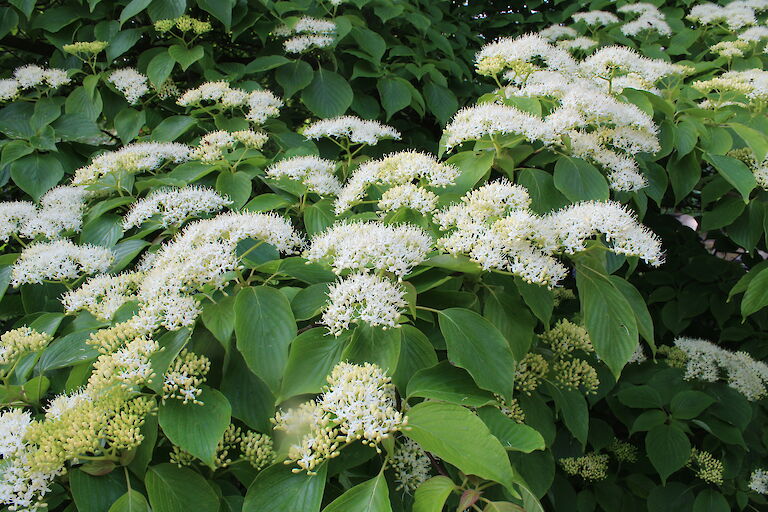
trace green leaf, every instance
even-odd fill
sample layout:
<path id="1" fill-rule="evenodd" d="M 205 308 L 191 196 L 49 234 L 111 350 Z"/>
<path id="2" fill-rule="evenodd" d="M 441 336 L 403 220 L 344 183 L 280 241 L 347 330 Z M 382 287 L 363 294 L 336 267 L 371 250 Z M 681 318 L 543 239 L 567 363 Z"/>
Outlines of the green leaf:
<path id="1" fill-rule="evenodd" d="M 432 82 L 427 82 L 424 86 L 423 91 L 427 106 L 442 125 L 445 125 L 456 112 L 458 110 L 459 104 L 455 94 L 448 88 Z"/>
<path id="2" fill-rule="evenodd" d="M 79 469 L 75 469 L 69 473 L 70 488 L 78 511 L 87 512 L 102 512 L 109 509 L 112 504 L 122 495 L 126 492 L 126 483 L 125 476 L 122 471 L 117 471 L 101 476 L 92 476 Z"/>
<path id="3" fill-rule="evenodd" d="M 488 427 L 493 435 L 496 437 L 507 450 L 528 453 L 537 450 L 545 450 L 545 443 L 543 438 L 539 432 L 529 426 L 522 424 L 516 422 L 506 416 L 497 407 L 483 407 L 477 410 L 478 415 Z"/>
<path id="4" fill-rule="evenodd" d="M 440 328 L 447 344 L 449 361 L 467 370 L 480 388 L 496 392 L 511 401 L 514 382 L 514 370 L 516 363 L 511 350 L 504 337 L 489 321 L 472 311 L 460 308 L 452 308 L 441 311 L 438 316 Z"/>
<path id="5" fill-rule="evenodd" d="M 573 202 L 592 200 L 604 201 L 609 199 L 609 190 L 607 182 L 600 172 L 591 164 L 581 159 L 566 156 L 559 159 L 555 165 L 554 178 L 554 185 L 568 199 Z"/>
<path id="6" fill-rule="evenodd" d="M 173 443 L 196 457 L 212 468 L 215 467 L 216 448 L 231 420 L 231 407 L 226 397 L 216 390 L 203 385 L 203 392 L 199 398 L 203 405 L 190 402 L 184 404 L 181 400 L 175 399 L 166 400 L 159 408 L 158 415 L 159 423 L 165 434 Z"/>
<path id="7" fill-rule="evenodd" d="M 230 402 L 232 409 L 232 416 L 238 418 L 251 428 L 263 432 L 269 432 L 272 427 L 270 420 L 274 415 L 275 397 L 264 381 L 250 371 L 242 357 L 237 351 L 231 351 L 229 363 L 226 367 L 221 381 L 220 390 Z"/>
<path id="8" fill-rule="evenodd" d="M 224 347 L 227 347 L 230 339 L 234 331 L 235 316 L 234 311 L 234 303 L 235 297 L 230 295 L 222 298 L 215 303 L 207 303 L 203 309 L 202 316 L 203 323 L 205 326 Z"/>
<path id="9" fill-rule="evenodd" d="M 434 366 L 420 370 L 408 381 L 407 392 L 407 398 L 427 398 L 449 402 L 469 407 L 479 407 L 496 402 L 491 393 L 478 388 L 468 373 L 462 369 L 453 366 L 447 361 L 442 361 Z"/>
<path id="10" fill-rule="evenodd" d="M 137 137 L 141 129 L 146 123 L 146 115 L 144 111 L 138 111 L 132 108 L 125 108 L 119 112 L 115 118 L 114 123 L 115 129 L 123 144 L 130 142 Z"/>
<path id="11" fill-rule="evenodd" d="M 323 512 L 347 512 L 351 511 L 360 512 L 392 512 L 391 505 L 389 499 L 389 493 L 386 480 L 382 471 L 376 477 L 353 487 L 340 496 L 323 509 Z"/>
<path id="12" fill-rule="evenodd" d="M 681 158 L 677 159 L 669 158 L 666 169 L 674 194 L 676 203 L 678 203 L 692 191 L 699 181 L 701 177 L 701 164 L 699 160 L 695 155 L 696 152 L 692 152 Z"/>
<path id="13" fill-rule="evenodd" d="M 411 93 L 409 88 L 404 79 L 397 77 L 385 77 L 378 80 L 377 87 L 381 99 L 381 103 L 385 110 L 387 119 L 391 118 L 393 114 L 407 107 L 411 102 Z"/>
<path id="14" fill-rule="evenodd" d="M 415 327 L 410 325 L 404 325 L 400 328 L 402 336 L 399 358 L 396 371 L 392 376 L 392 380 L 400 391 L 404 391 L 413 375 L 424 368 L 428 368 L 437 364 L 438 359 L 434 347 L 425 334 Z"/>
<path id="15" fill-rule="evenodd" d="M 147 66 L 147 76 L 154 86 L 161 86 L 170 75 L 176 62 L 175 60 L 168 51 L 163 51 L 154 56 Z"/>
<path id="16" fill-rule="evenodd" d="M 119 20 L 121 26 L 129 19 L 134 16 L 140 13 L 149 6 L 152 0 L 132 0 L 122 9 Z"/>
<path id="17" fill-rule="evenodd" d="M 204 50 L 203 46 L 196 46 L 192 48 L 186 48 L 184 45 L 176 44 L 171 46 L 168 50 L 169 55 L 177 62 L 180 64 L 181 68 L 185 71 L 195 62 L 204 57 Z"/>
<path id="18" fill-rule="evenodd" d="M 232 202 L 231 209 L 239 209 L 246 203 L 251 194 L 252 187 L 251 178 L 246 172 L 221 172 L 216 181 L 216 189 L 220 192 L 228 197 Z"/>
<path id="19" fill-rule="evenodd" d="M 544 214 L 567 205 L 568 201 L 557 189 L 554 184 L 554 180 L 551 174 L 543 170 L 524 168 L 516 171 L 517 175 L 517 182 L 528 190 L 531 198 L 531 209 L 538 214 Z"/>
<path id="20" fill-rule="evenodd" d="M 768 269 L 763 269 L 752 278 L 748 285 L 741 303 L 741 312 L 743 319 L 768 305 Z"/>
<path id="21" fill-rule="evenodd" d="M 20 140 L 12 140 L 2 146 L 2 151 L 0 154 L 0 167 L 3 167 L 18 159 L 23 157 L 33 152 L 34 150 L 26 141 Z"/>
<path id="22" fill-rule="evenodd" d="M 224 26 L 225 31 L 229 33 L 232 22 L 232 11 L 237 0 L 197 0 L 198 6 L 209 13 L 215 18 L 219 20 Z"/>
<path id="23" fill-rule="evenodd" d="M 728 126 L 736 132 L 749 146 L 752 150 L 755 156 L 755 159 L 758 163 L 764 161 L 768 152 L 768 140 L 763 132 L 754 129 L 739 123 L 728 123 Z"/>
<path id="24" fill-rule="evenodd" d="M 670 425 L 660 425 L 651 429 L 646 436 L 645 443 L 647 454 L 652 464 L 659 474 L 663 483 L 673 473 L 685 466 L 690 458 L 691 446 L 687 436 L 677 427 Z"/>
<path id="25" fill-rule="evenodd" d="M 631 408 L 638 408 L 642 409 L 659 408 L 663 407 L 664 402 L 660 394 L 653 387 L 646 385 L 632 386 L 630 385 L 620 390 L 617 394 L 618 400 L 624 405 Z"/>
<path id="26" fill-rule="evenodd" d="M 623 278 L 612 275 L 608 277 L 615 288 L 620 291 L 632 309 L 634 313 L 639 333 L 645 340 L 655 351 L 656 345 L 655 345 L 653 321 L 647 306 L 646 301 L 635 287 Z"/>
<path id="27" fill-rule="evenodd" d="M 634 421 L 630 430 L 630 434 L 641 431 L 647 431 L 666 422 L 667 418 L 667 414 L 663 411 L 656 409 L 643 412 Z"/>
<path id="28" fill-rule="evenodd" d="M 319 512 L 326 480 L 327 464 L 323 464 L 314 470 L 318 473 L 314 475 L 308 475 L 304 472 L 293 473 L 290 467 L 280 462 L 260 472 L 248 489 L 243 506 L 243 512 Z"/>
<path id="29" fill-rule="evenodd" d="M 308 235 L 314 235 L 320 233 L 329 227 L 335 222 L 336 218 L 333 212 L 333 206 L 331 202 L 327 200 L 322 200 L 317 203 L 309 205 L 304 211 L 304 222 Z"/>
<path id="30" fill-rule="evenodd" d="M 219 499 L 216 493 L 202 476 L 191 469 L 181 467 L 168 463 L 150 467 L 145 478 L 145 482 L 151 507 L 153 512 L 187 512 L 191 510 L 198 512 L 219 512 Z"/>
<path id="31" fill-rule="evenodd" d="M 634 352 L 638 343 L 638 330 L 634 312 L 624 296 L 613 284 L 607 276 L 585 264 L 578 264 L 576 274 L 576 282 L 579 293 L 584 320 L 596 353 L 618 378 L 622 369 Z"/>
<path id="32" fill-rule="evenodd" d="M 275 79 L 280 86 L 284 89 L 284 98 L 290 98 L 294 94 L 308 86 L 312 82 L 314 75 L 313 70 L 311 65 L 302 60 L 290 61 L 280 66 L 275 73 Z"/>
<path id="33" fill-rule="evenodd" d="M 364 323 L 356 325 L 349 341 L 342 352 L 342 359 L 354 363 L 362 364 L 366 362 L 375 363 L 391 375 L 396 371 L 401 345 L 401 334 L 400 329 L 383 329 L 379 327 L 373 327 Z"/>
<path id="34" fill-rule="evenodd" d="M 314 328 L 302 333 L 293 340 L 285 369 L 279 401 L 301 394 L 319 393 L 326 382 L 326 377 L 337 363 L 341 361 L 345 338 L 330 336 L 325 328 Z"/>
<path id="35" fill-rule="evenodd" d="M 112 214 L 104 214 L 91 220 L 84 225 L 80 237 L 80 244 L 87 243 L 108 248 L 112 248 L 123 235 L 122 222 L 122 217 Z"/>
<path id="36" fill-rule="evenodd" d="M 45 349 L 38 363 L 38 368 L 41 373 L 52 370 L 69 367 L 81 362 L 95 359 L 99 354 L 97 350 L 87 343 L 91 333 L 90 329 L 71 333 L 55 340 Z"/>
<path id="37" fill-rule="evenodd" d="M 413 512 L 442 512 L 444 504 L 456 486 L 451 479 L 446 476 L 435 476 L 424 482 L 416 489 L 414 499 Z"/>
<path id="38" fill-rule="evenodd" d="M 354 27 L 351 34 L 360 48 L 372 57 L 372 62 L 375 64 L 379 64 L 386 50 L 387 46 L 383 38 L 377 33 L 369 29 L 361 27 Z"/>
<path id="39" fill-rule="evenodd" d="M 346 79 L 337 73 L 325 69 L 321 67 L 314 74 L 313 80 L 302 92 L 301 99 L 308 109 L 320 118 L 328 118 L 342 115 L 349 107 L 353 100 L 353 91 Z"/>
<path id="40" fill-rule="evenodd" d="M 707 154 L 706 158 L 715 168 L 724 179 L 733 186 L 742 196 L 745 203 L 749 201 L 749 196 L 751 192 L 756 186 L 756 181 L 754 175 L 744 163 L 734 158 L 726 156 Z"/>
<path id="41" fill-rule="evenodd" d="M 528 311 L 520 297 L 505 292 L 499 287 L 489 287 L 486 290 L 483 315 L 496 326 L 506 339 L 516 360 L 522 359 L 530 348 L 533 338 L 536 320 Z"/>
<path id="42" fill-rule="evenodd" d="M 257 57 L 246 66 L 245 73 L 254 73 L 261 72 L 277 68 L 289 63 L 294 62 L 281 55 L 269 55 L 267 56 Z"/>
<path id="43" fill-rule="evenodd" d="M 549 383 L 546 383 L 546 388 L 549 394 L 554 399 L 564 423 L 573 436 L 584 446 L 587 440 L 589 431 L 589 413 L 586 400 L 581 392 L 577 390 L 571 390 L 561 389 Z"/>
<path id="44" fill-rule="evenodd" d="M 18 159 L 10 164 L 10 173 L 14 183 L 36 201 L 44 194 L 58 183 L 64 175 L 64 170 L 59 160 L 50 153 L 46 154 L 34 153 Z"/>
<path id="45" fill-rule="evenodd" d="M 235 329 L 238 350 L 242 353 L 249 368 L 257 375 L 264 380 L 275 394 L 279 391 L 284 369 L 288 359 L 288 349 L 296 334 L 297 328 L 288 299 L 276 289 L 264 286 L 243 289 L 239 294 L 235 302 Z"/>
<path id="46" fill-rule="evenodd" d="M 143 494 L 135 490 L 131 489 L 124 494 L 113 503 L 107 512 L 151 512 L 149 504 Z"/>
<path id="47" fill-rule="evenodd" d="M 420 444 L 423 449 L 438 456 L 445 461 L 455 466 L 465 473 L 474 475 L 500 483 L 515 494 L 513 484 L 523 482 L 511 466 L 505 450 L 481 419 L 464 407 L 448 403 L 432 402 L 422 402 L 410 409 L 407 414 L 409 429 L 403 432 L 408 437 Z"/>
<path id="48" fill-rule="evenodd" d="M 727 500 L 723 495 L 723 494 L 713 489 L 703 489 L 697 496 L 693 505 L 693 512 L 728 512 L 732 509 Z"/>
<path id="49" fill-rule="evenodd" d="M 152 130 L 151 136 L 153 140 L 163 142 L 171 142 L 175 140 L 185 133 L 198 123 L 192 117 L 181 115 L 173 116 L 167 117 Z"/>
<path id="50" fill-rule="evenodd" d="M 702 391 L 686 390 L 676 393 L 670 404 L 670 410 L 673 417 L 686 420 L 692 419 L 698 416 L 717 400 Z"/>
<path id="51" fill-rule="evenodd" d="M 464 151 L 451 156 L 445 163 L 458 167 L 460 174 L 455 180 L 453 185 L 448 186 L 444 188 L 445 194 L 450 194 L 463 195 L 470 190 L 488 174 L 494 161 L 494 152 L 490 151 L 485 151 L 481 153 L 477 153 L 473 151 Z"/>

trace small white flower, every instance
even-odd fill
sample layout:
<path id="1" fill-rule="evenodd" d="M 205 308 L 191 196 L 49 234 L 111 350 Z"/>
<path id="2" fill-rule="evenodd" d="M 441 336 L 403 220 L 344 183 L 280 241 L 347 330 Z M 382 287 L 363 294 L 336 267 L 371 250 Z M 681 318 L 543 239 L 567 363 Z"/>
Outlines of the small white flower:
<path id="1" fill-rule="evenodd" d="M 329 331 L 337 336 L 350 328 L 351 323 L 365 323 L 372 326 L 396 327 L 401 314 L 406 305 L 404 289 L 398 284 L 390 280 L 371 274 L 356 273 L 346 277 L 330 286 L 328 293 L 328 302 L 323 311 L 322 322 L 328 327 Z"/>
<path id="2" fill-rule="evenodd" d="M 148 80 L 146 76 L 138 72 L 133 68 L 125 68 L 115 71 L 109 76 L 109 80 L 125 97 L 129 104 L 133 104 L 137 103 L 141 97 L 149 91 L 147 84 Z"/>

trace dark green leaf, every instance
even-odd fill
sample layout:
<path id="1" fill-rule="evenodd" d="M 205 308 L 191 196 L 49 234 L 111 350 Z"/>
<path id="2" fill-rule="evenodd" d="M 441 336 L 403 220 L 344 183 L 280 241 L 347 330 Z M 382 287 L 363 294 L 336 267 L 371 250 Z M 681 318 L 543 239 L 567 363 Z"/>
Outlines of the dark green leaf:
<path id="1" fill-rule="evenodd" d="M 689 461 L 691 452 L 691 445 L 686 435 L 677 427 L 670 425 L 660 425 L 651 429 L 646 436 L 645 444 L 647 454 L 651 462 L 661 477 L 662 482 L 666 482 L 667 479 L 671 474 L 680 469 Z"/>
<path id="2" fill-rule="evenodd" d="M 353 97 L 353 91 L 346 79 L 335 72 L 320 68 L 315 72 L 312 82 L 302 92 L 302 100 L 309 110 L 319 117 L 326 118 L 342 115 L 352 103 Z"/>
<path id="3" fill-rule="evenodd" d="M 145 483 L 148 492 L 149 500 L 153 512 L 188 512 L 192 510 L 199 512 L 219 512 L 219 499 L 216 493 L 202 476 L 188 468 L 178 467 L 173 464 L 167 463 L 151 467 L 146 474 Z"/>
<path id="4" fill-rule="evenodd" d="M 243 506 L 243 512 L 319 512 L 326 480 L 327 464 L 323 464 L 314 470 L 318 473 L 314 475 L 308 475 L 304 472 L 293 473 L 290 467 L 280 462 L 267 468 L 260 473 L 248 489 Z"/>
<path id="5" fill-rule="evenodd" d="M 383 473 L 379 473 L 376 477 L 353 487 L 336 499 L 323 509 L 323 512 L 346 512 L 354 510 L 356 512 L 393 512 L 389 500 L 389 493 L 387 483 Z"/>

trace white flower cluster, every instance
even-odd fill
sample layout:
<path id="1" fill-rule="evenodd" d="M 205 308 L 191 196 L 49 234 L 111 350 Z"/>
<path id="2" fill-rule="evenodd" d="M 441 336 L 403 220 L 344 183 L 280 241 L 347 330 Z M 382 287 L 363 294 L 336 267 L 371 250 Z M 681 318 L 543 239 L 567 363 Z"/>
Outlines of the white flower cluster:
<path id="1" fill-rule="evenodd" d="M 397 327 L 400 315 L 407 304 L 404 297 L 405 293 L 403 288 L 397 283 L 385 278 L 372 274 L 355 273 L 342 279 L 330 286 L 328 293 L 328 306 L 323 310 L 322 323 L 328 327 L 329 332 L 337 336 L 350 328 L 350 323 L 364 322 L 372 326 L 380 326 L 384 328 Z"/>
<path id="2" fill-rule="evenodd" d="M 303 53 L 313 49 L 329 47 L 333 44 L 336 34 L 336 24 L 332 21 L 304 16 L 293 23 L 289 25 L 285 25 L 276 29 L 275 35 L 282 37 L 288 37 L 283 44 L 284 50 L 288 53 Z"/>
<path id="3" fill-rule="evenodd" d="M 13 78 L 0 80 L 0 101 L 9 101 L 15 99 L 21 91 L 35 87 L 44 86 L 52 88 L 56 88 L 70 83 L 70 79 L 65 70 L 56 68 L 46 68 L 33 64 L 29 64 L 18 68 L 14 71 Z"/>
<path id="4" fill-rule="evenodd" d="M 722 57 L 730 58 L 737 57 L 744 57 L 744 51 L 748 49 L 751 45 L 749 42 L 737 39 L 733 41 L 722 41 L 709 47 L 710 52 L 715 53 Z"/>
<path id="5" fill-rule="evenodd" d="M 335 165 L 333 161 L 313 156 L 297 156 L 281 160 L 266 169 L 266 176 L 277 180 L 285 178 L 299 182 L 306 187 L 307 191 L 316 193 L 323 196 L 336 195 L 340 193 L 342 186 L 339 180 L 335 175 Z"/>
<path id="6" fill-rule="evenodd" d="M 263 124 L 269 118 L 279 116 L 279 110 L 284 104 L 282 100 L 269 90 L 257 90 L 251 92 L 248 98 L 247 103 L 249 110 L 246 116 L 248 119 L 258 124 Z"/>
<path id="7" fill-rule="evenodd" d="M 583 51 L 585 52 L 593 48 L 599 44 L 598 42 L 590 38 L 582 36 L 571 39 L 564 39 L 556 42 L 556 45 L 560 48 L 566 49 L 570 52 Z"/>
<path id="8" fill-rule="evenodd" d="M 123 174 L 134 174 L 151 171 L 155 171 L 168 161 L 179 163 L 186 161 L 189 157 L 190 148 L 184 144 L 174 143 L 144 142 L 129 144 L 116 151 L 104 153 L 94 158 L 90 165 L 77 169 L 72 181 L 72 185 L 87 185 L 95 183 L 101 178 L 110 175 Z"/>
<path id="9" fill-rule="evenodd" d="M 144 277 L 144 272 L 128 272 L 118 275 L 101 275 L 93 277 L 81 286 L 64 294 L 61 301 L 67 314 L 73 314 L 84 309 L 99 319 L 107 322 L 111 320 L 117 310 L 126 303 L 137 298 L 137 292 L 140 284 Z"/>
<path id="10" fill-rule="evenodd" d="M 551 96 L 560 101 L 558 105 L 544 120 L 508 105 L 487 103 L 465 108 L 459 111 L 445 129 L 445 145 L 450 148 L 462 142 L 507 134 L 517 134 L 532 142 L 539 141 L 571 152 L 575 156 L 587 159 L 607 169 L 612 188 L 624 191 L 638 190 L 646 184 L 633 157 L 640 152 L 654 152 L 659 150 L 656 127 L 651 117 L 632 104 L 622 102 L 596 89 L 587 87 L 571 87 L 564 93 L 559 86 L 550 89 L 548 82 L 534 82 L 510 93 L 544 95 Z"/>
<path id="11" fill-rule="evenodd" d="M 575 72 L 577 68 L 576 62 L 568 52 L 553 45 L 545 38 L 537 34 L 526 34 L 516 38 L 507 37 L 486 45 L 476 54 L 475 59 L 477 71 L 480 75 L 493 76 L 497 75 L 506 69 L 510 69 L 519 76 L 526 76 L 535 70 L 554 70 L 569 73 Z"/>
<path id="12" fill-rule="evenodd" d="M 714 382 L 720 379 L 723 371 L 729 385 L 751 401 L 759 400 L 768 394 L 768 365 L 760 361 L 755 360 L 747 353 L 742 351 L 731 352 L 703 339 L 679 338 L 675 342 L 676 347 L 683 351 L 687 357 L 685 378 L 702 380 L 708 382 Z"/>
<path id="13" fill-rule="evenodd" d="M 425 215 L 434 211 L 437 205 L 438 197 L 435 193 L 427 189 L 411 183 L 401 185 L 397 185 L 385 191 L 382 196 L 377 205 L 382 212 L 395 211 L 401 208 L 409 208 Z"/>
<path id="14" fill-rule="evenodd" d="M 621 20 L 616 15 L 607 11 L 597 10 L 576 13 L 572 15 L 572 19 L 576 22 L 582 22 L 588 26 L 606 26 L 617 23 Z"/>
<path id="15" fill-rule="evenodd" d="M 38 236 L 42 236 L 51 240 L 58 238 L 65 231 L 79 232 L 82 226 L 82 218 L 89 192 L 82 187 L 58 186 L 50 190 L 40 198 L 40 207 L 36 208 L 30 202 L 18 202 L 0 203 L 0 239 L 7 240 L 8 236 L 17 233 L 22 237 L 32 239 Z"/>
<path id="16" fill-rule="evenodd" d="M 376 121 L 366 120 L 353 116 L 341 116 L 333 118 L 316 121 L 303 129 L 302 133 L 306 138 L 315 140 L 323 137 L 344 139 L 353 144 L 359 144 L 376 145 L 380 140 L 389 139 L 400 139 L 401 135 L 398 131 L 391 127 L 380 123 Z"/>
<path id="17" fill-rule="evenodd" d="M 433 193 L 424 188 L 413 185 L 413 181 L 433 187 L 444 187 L 452 184 L 459 173 L 458 167 L 437 161 L 433 156 L 415 151 L 404 151 L 391 154 L 381 159 L 363 163 L 355 171 L 339 193 L 334 207 L 337 215 L 342 214 L 364 198 L 367 190 L 372 185 L 401 186 L 412 185 L 412 187 L 399 190 L 410 195 L 397 197 L 397 192 L 387 192 L 387 197 L 383 197 L 378 206 L 383 209 L 395 209 L 400 206 L 408 206 L 424 212 L 433 210 L 436 199 Z"/>
<path id="18" fill-rule="evenodd" d="M 615 45 L 604 47 L 580 63 L 580 72 L 595 81 L 611 82 L 613 88 L 618 94 L 624 86 L 652 91 L 654 84 L 665 77 L 684 74 L 690 71 L 688 67 L 670 63 L 660 59 L 652 59 L 641 55 L 636 51 L 627 47 Z"/>
<path id="19" fill-rule="evenodd" d="M 177 104 L 186 107 L 216 104 L 222 108 L 227 109 L 247 106 L 250 110 L 245 117 L 258 124 L 262 124 L 269 118 L 278 116 L 283 103 L 281 99 L 268 90 L 257 90 L 250 92 L 237 88 L 233 88 L 227 81 L 205 82 L 198 87 L 186 91 L 177 99 Z"/>
<path id="20" fill-rule="evenodd" d="M 328 261 L 338 275 L 344 270 L 351 270 L 356 272 L 344 278 L 331 287 L 323 314 L 323 322 L 336 336 L 349 327 L 350 322 L 362 321 L 374 326 L 396 327 L 401 311 L 405 305 L 403 288 L 397 282 L 379 276 L 384 272 L 393 273 L 399 280 L 425 259 L 432 246 L 432 238 L 419 227 L 410 224 L 388 225 L 376 221 L 366 222 L 344 222 L 338 223 L 313 238 L 305 257 L 311 261 Z M 365 275 L 374 270 L 378 275 Z"/>
<path id="21" fill-rule="evenodd" d="M 552 42 L 562 39 L 570 39 L 578 37 L 579 33 L 575 29 L 561 25 L 552 25 L 538 32 L 539 35 Z"/>
<path id="22" fill-rule="evenodd" d="M 768 26 L 754 26 L 746 29 L 737 35 L 737 39 L 742 41 L 746 41 L 752 43 L 757 43 L 765 39 L 768 39 Z"/>
<path id="23" fill-rule="evenodd" d="M 618 8 L 617 11 L 623 13 L 635 14 L 640 15 L 632 21 L 625 23 L 621 26 L 621 30 L 624 35 L 631 36 L 636 36 L 641 33 L 646 32 L 655 32 L 663 36 L 668 36 L 672 35 L 672 31 L 664 16 L 655 5 L 645 2 L 640 2 L 632 4 L 628 4 Z"/>
<path id="24" fill-rule="evenodd" d="M 749 101 L 756 102 L 763 102 L 768 100 L 768 71 L 760 69 L 750 69 L 742 71 L 727 71 L 718 76 L 706 81 L 696 81 L 691 86 L 703 93 L 707 94 L 713 91 L 724 93 L 730 92 L 745 96 Z M 723 105 L 716 97 L 709 100 L 715 105 Z M 735 98 L 728 98 L 731 100 L 737 99 Z"/>
<path id="25" fill-rule="evenodd" d="M 755 15 L 755 10 L 764 10 L 768 7 L 762 2 L 753 2 L 741 0 L 735 0 L 723 6 L 712 3 L 705 3 L 694 6 L 690 11 L 686 18 L 701 25 L 718 25 L 724 23 L 732 31 L 736 31 L 745 27 L 757 24 L 757 19 Z"/>
<path id="26" fill-rule="evenodd" d="M 486 269 L 499 269 L 518 275 L 528 282 L 551 286 L 555 285 L 566 276 L 568 269 L 553 257 L 559 253 L 571 254 L 584 250 L 586 241 L 600 235 L 604 236 L 613 252 L 630 256 L 638 256 L 651 265 L 659 265 L 663 260 L 659 239 L 640 223 L 620 204 L 613 202 L 588 202 L 575 204 L 541 217 L 527 209 L 530 202 L 526 189 L 500 179 L 468 193 L 460 203 L 450 206 L 434 216 L 442 230 L 450 232 L 437 241 L 437 247 L 453 254 L 465 254 Z"/>
<path id="27" fill-rule="evenodd" d="M 179 226 L 188 219 L 207 213 L 216 212 L 233 203 L 227 198 L 222 196 L 215 190 L 210 188 L 197 186 L 189 186 L 178 189 L 156 189 L 143 199 L 136 201 L 123 219 L 123 229 L 127 230 L 133 227 L 137 227 L 159 213 L 162 226 Z"/>
<path id="28" fill-rule="evenodd" d="M 395 474 L 396 489 L 402 489 L 409 493 L 415 492 L 420 485 L 430 478 L 431 463 L 429 458 L 419 444 L 409 438 L 405 438 L 396 448 L 393 454 L 391 462 L 393 470 Z"/>
<path id="29" fill-rule="evenodd" d="M 751 490 L 760 494 L 768 495 L 768 472 L 764 469 L 755 469 L 752 473 L 750 477 L 749 487 Z"/>
<path id="30" fill-rule="evenodd" d="M 303 245 L 303 240 L 293 229 L 289 221 L 274 214 L 248 213 L 236 213 L 232 212 L 219 215 L 211 219 L 197 221 L 190 224 L 170 242 L 162 246 L 159 251 L 146 257 L 139 266 L 139 271 L 145 271 L 146 275 L 140 284 L 137 296 L 140 306 L 136 322 L 147 332 L 161 325 L 170 331 L 193 324 L 200 312 L 200 307 L 195 295 L 203 286 L 221 288 L 229 281 L 228 273 L 238 268 L 237 245 L 242 240 L 251 239 L 270 244 L 283 254 L 290 254 Z"/>
<path id="31" fill-rule="evenodd" d="M 190 158 L 199 160 L 204 163 L 212 163 L 223 158 L 225 150 L 234 148 L 238 142 L 247 148 L 251 148 L 260 149 L 268 140 L 268 136 L 265 132 L 249 130 L 243 130 L 232 132 L 220 130 L 219 131 L 209 132 L 200 139 L 198 146 L 192 149 L 189 155 Z"/>
<path id="32" fill-rule="evenodd" d="M 65 281 L 74 280 L 83 275 L 87 275 L 106 272 L 114 260 L 114 255 L 109 249 L 88 244 L 78 246 L 67 239 L 48 242 L 41 242 L 33 244 L 24 249 L 12 268 L 11 275 L 11 283 L 14 287 L 28 283 L 40 283 L 44 281 Z"/>
<path id="33" fill-rule="evenodd" d="M 149 88 L 147 84 L 148 80 L 146 76 L 140 73 L 135 69 L 130 67 L 117 70 L 111 73 L 108 80 L 114 85 L 116 89 L 122 93 L 130 104 L 136 104 L 142 96 L 148 92 Z"/>
<path id="34" fill-rule="evenodd" d="M 41 497 L 49 492 L 53 479 L 62 471 L 58 470 L 48 471 L 34 471 L 29 468 L 26 452 L 28 445 L 24 438 L 32 422 L 30 413 L 19 408 L 12 408 L 0 412 L 0 458 L 3 462 L 2 467 L 2 478 L 0 478 L 0 503 L 9 504 L 8 510 L 24 510 L 33 511 L 45 508 Z"/>
<path id="35" fill-rule="evenodd" d="M 424 230 L 412 224 L 388 225 L 375 221 L 367 222 L 339 222 L 313 238 L 305 257 L 311 261 L 327 260 L 338 275 L 345 269 L 366 271 L 372 269 L 376 271 L 389 272 L 400 278 L 407 274 L 417 265 L 426 259 L 432 245 L 432 239 Z"/>
<path id="36" fill-rule="evenodd" d="M 274 419 L 275 429 L 285 432 L 289 437 L 291 444 L 288 453 L 288 461 L 294 461 L 299 467 L 294 472 L 305 470 L 311 474 L 313 469 L 325 461 L 338 455 L 343 446 L 358 440 L 379 450 L 378 444 L 402 428 L 407 420 L 396 408 L 394 387 L 385 372 L 375 364 L 357 365 L 343 362 L 336 365 L 328 379 L 328 386 L 316 400 L 304 403 L 296 409 L 278 413 Z"/>

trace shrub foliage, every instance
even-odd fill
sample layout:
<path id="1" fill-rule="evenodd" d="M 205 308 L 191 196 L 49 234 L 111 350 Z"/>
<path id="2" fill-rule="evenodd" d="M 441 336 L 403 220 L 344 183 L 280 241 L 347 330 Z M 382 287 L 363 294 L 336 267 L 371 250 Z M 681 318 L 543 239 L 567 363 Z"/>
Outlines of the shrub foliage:
<path id="1" fill-rule="evenodd" d="M 4 510 L 304 512 L 367 511 L 694 511 L 758 510 L 768 506 L 768 433 L 766 429 L 768 293 L 768 142 L 767 1 L 629 3 L 624 0 L 500 2 L 345 0 L 12 0 L 0 7 L 0 244 L 0 503 Z"/>

